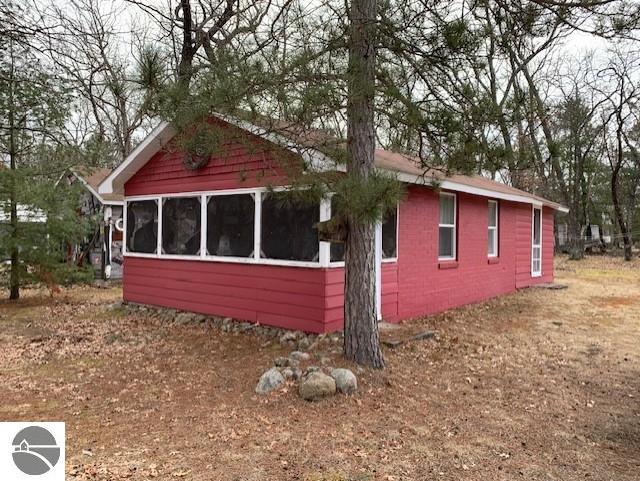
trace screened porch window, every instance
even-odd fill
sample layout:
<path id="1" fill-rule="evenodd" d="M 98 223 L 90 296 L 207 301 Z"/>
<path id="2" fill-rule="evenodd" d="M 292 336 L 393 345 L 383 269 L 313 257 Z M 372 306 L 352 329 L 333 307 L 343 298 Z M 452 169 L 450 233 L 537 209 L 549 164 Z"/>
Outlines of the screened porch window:
<path id="1" fill-rule="evenodd" d="M 148 200 L 130 201 L 127 205 L 127 220 L 126 245 L 127 251 L 137 253 L 156 253 L 157 249 L 158 221 L 158 208 L 157 199 Z"/>
<path id="2" fill-rule="evenodd" d="M 162 254 L 187 255 L 198 255 L 200 252 L 200 230 L 201 226 L 200 201 L 200 197 L 177 197 L 163 199 L 162 212 Z"/>
<path id="3" fill-rule="evenodd" d="M 439 260 L 452 260 L 456 258 L 456 198 L 455 194 L 441 193 L 439 199 Z"/>
<path id="4" fill-rule="evenodd" d="M 387 215 L 382 224 L 382 259 L 393 259 L 397 257 L 397 208 Z M 345 249 L 345 243 L 332 243 L 330 249 L 330 258 L 331 262 L 337 262 L 344 261 Z M 332 213 L 336 211 L 335 200 L 336 196 L 331 197 L 331 211 Z"/>
<path id="5" fill-rule="evenodd" d="M 248 194 L 221 195 L 209 197 L 207 208 L 207 253 L 214 256 L 253 257 L 254 244 L 255 200 L 255 195 Z"/>
<path id="6" fill-rule="evenodd" d="M 301 261 L 319 261 L 319 240 L 317 230 L 313 227 L 319 220 L 319 205 L 307 206 L 298 206 L 284 203 L 274 195 L 265 195 L 262 199 L 261 246 L 260 258 L 268 259 L 292 260 Z"/>
<path id="7" fill-rule="evenodd" d="M 488 257 L 498 257 L 498 202 L 493 200 L 488 200 Z"/>

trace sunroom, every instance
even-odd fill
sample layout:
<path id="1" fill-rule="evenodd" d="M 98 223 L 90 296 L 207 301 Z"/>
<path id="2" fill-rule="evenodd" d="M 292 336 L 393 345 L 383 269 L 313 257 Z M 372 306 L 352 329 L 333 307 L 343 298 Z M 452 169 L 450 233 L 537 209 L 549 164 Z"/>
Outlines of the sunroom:
<path id="1" fill-rule="evenodd" d="M 264 188 L 250 188 L 188 193 L 136 196 L 127 198 L 125 204 L 125 255 L 131 257 L 151 257 L 155 258 L 308 267 L 339 267 L 344 265 L 344 245 L 320 241 L 315 224 L 331 219 L 333 202 L 329 198 L 315 205 L 298 205 L 283 200 L 283 195 Z M 393 262 L 397 260 L 397 210 L 378 224 L 376 236 L 382 262 Z"/>

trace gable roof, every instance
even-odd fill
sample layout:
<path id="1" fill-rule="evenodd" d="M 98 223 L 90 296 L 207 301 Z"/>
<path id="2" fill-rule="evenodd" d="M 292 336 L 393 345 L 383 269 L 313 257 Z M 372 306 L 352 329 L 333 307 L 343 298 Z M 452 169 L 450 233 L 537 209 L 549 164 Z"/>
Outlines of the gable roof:
<path id="1" fill-rule="evenodd" d="M 538 196 L 477 175 L 472 176 L 456 174 L 446 175 L 440 171 L 430 170 L 425 171 L 417 158 L 381 149 L 376 149 L 374 162 L 377 168 L 394 174 L 401 182 L 430 186 L 437 184 L 442 189 L 529 204 L 540 207 L 544 206 L 567 213 L 568 208 Z M 217 118 L 301 155 L 307 167 L 320 171 L 335 170 L 344 171 L 345 167 L 317 148 L 318 141 L 326 141 L 330 136 L 320 131 L 304 131 L 295 125 L 276 122 L 276 130 L 259 126 L 255 124 L 232 116 L 216 114 Z M 118 195 L 122 198 L 124 191 L 124 184 L 175 136 L 176 130 L 167 122 L 161 122 L 131 153 L 126 159 L 105 178 L 96 190 L 103 196 Z M 344 145 L 343 141 L 335 139 L 331 142 L 336 146 Z"/>
<path id="2" fill-rule="evenodd" d="M 123 195 L 121 194 L 112 192 L 108 193 L 103 193 L 99 192 L 99 186 L 111 173 L 113 169 L 105 168 L 95 168 L 93 169 L 81 168 L 72 170 L 73 175 L 80 180 L 89 191 L 104 205 L 118 205 L 123 203 Z"/>

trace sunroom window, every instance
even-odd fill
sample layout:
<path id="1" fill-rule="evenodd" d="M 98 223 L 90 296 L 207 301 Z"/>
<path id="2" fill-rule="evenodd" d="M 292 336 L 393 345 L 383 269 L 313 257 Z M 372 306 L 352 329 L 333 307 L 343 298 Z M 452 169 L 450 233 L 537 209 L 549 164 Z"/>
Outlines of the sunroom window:
<path id="1" fill-rule="evenodd" d="M 382 259 L 392 259 L 397 257 L 397 208 L 387 215 L 382 224 Z M 330 258 L 331 262 L 335 262 L 344 261 L 345 248 L 345 244 L 341 243 L 332 243 L 330 250 Z M 336 210 L 335 197 L 334 195 L 331 200 L 331 210 L 333 214 Z"/>
<path id="2" fill-rule="evenodd" d="M 439 219 L 439 259 L 444 260 L 452 260 L 456 258 L 456 198 L 455 194 L 441 193 L 440 196 Z"/>
<path id="3" fill-rule="evenodd" d="M 139 253 L 156 253 L 157 249 L 158 221 L 158 205 L 156 200 L 147 200 L 131 201 L 127 203 L 126 247 L 128 252 Z"/>
<path id="4" fill-rule="evenodd" d="M 313 227 L 319 220 L 319 205 L 305 206 L 285 204 L 276 195 L 264 195 L 262 201 L 261 244 L 260 258 L 273 259 L 317 262 L 319 257 L 319 240 L 317 230 Z"/>
<path id="5" fill-rule="evenodd" d="M 177 197 L 163 199 L 162 212 L 162 254 L 187 255 L 197 255 L 200 251 L 200 229 L 201 225 L 200 204 L 200 197 Z"/>
<path id="6" fill-rule="evenodd" d="M 207 212 L 207 254 L 215 256 L 252 257 L 254 249 L 254 234 L 255 202 L 254 195 L 247 194 L 213 196 L 208 199 Z"/>

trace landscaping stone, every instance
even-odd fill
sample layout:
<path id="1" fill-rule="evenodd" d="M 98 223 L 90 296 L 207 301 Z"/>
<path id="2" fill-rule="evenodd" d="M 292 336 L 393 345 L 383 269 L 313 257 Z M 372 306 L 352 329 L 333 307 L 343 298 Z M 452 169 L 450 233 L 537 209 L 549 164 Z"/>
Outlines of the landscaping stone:
<path id="1" fill-rule="evenodd" d="M 330 375 L 335 381 L 337 390 L 342 393 L 347 394 L 354 394 L 357 390 L 357 378 L 351 370 L 342 368 L 336 368 L 331 371 Z"/>
<path id="2" fill-rule="evenodd" d="M 289 366 L 289 359 L 285 357 L 278 357 L 274 359 L 274 365 L 277 367 L 285 367 Z"/>
<path id="3" fill-rule="evenodd" d="M 262 394 L 267 393 L 277 388 L 282 385 L 285 381 L 283 376 L 278 369 L 274 367 L 266 371 L 260 378 L 255 389 L 255 393 Z"/>
<path id="4" fill-rule="evenodd" d="M 308 366 L 304 372 L 304 376 L 306 376 L 314 372 L 320 372 L 321 370 L 322 369 L 318 366 Z"/>
<path id="5" fill-rule="evenodd" d="M 336 384 L 333 378 L 321 372 L 311 372 L 300 383 L 298 392 L 301 398 L 310 401 L 315 401 L 334 395 L 336 391 Z"/>
<path id="6" fill-rule="evenodd" d="M 291 344 L 292 344 L 298 339 L 298 335 L 299 335 L 297 331 L 288 331 L 286 332 L 280 336 L 280 341 L 281 345 L 285 346 Z"/>
<path id="7" fill-rule="evenodd" d="M 195 313 L 187 312 L 181 312 L 176 315 L 175 319 L 174 319 L 176 323 L 181 324 L 191 324 L 203 322 L 207 318 L 204 315 Z"/>
<path id="8" fill-rule="evenodd" d="M 305 361 L 309 361 L 311 358 L 310 354 L 309 354 L 305 352 L 298 351 L 294 351 L 290 353 L 289 358 L 294 360 L 303 362 Z"/>
<path id="9" fill-rule="evenodd" d="M 423 332 L 422 332 L 410 337 L 410 340 L 425 340 L 430 339 L 435 337 L 435 331 L 428 330 Z"/>

